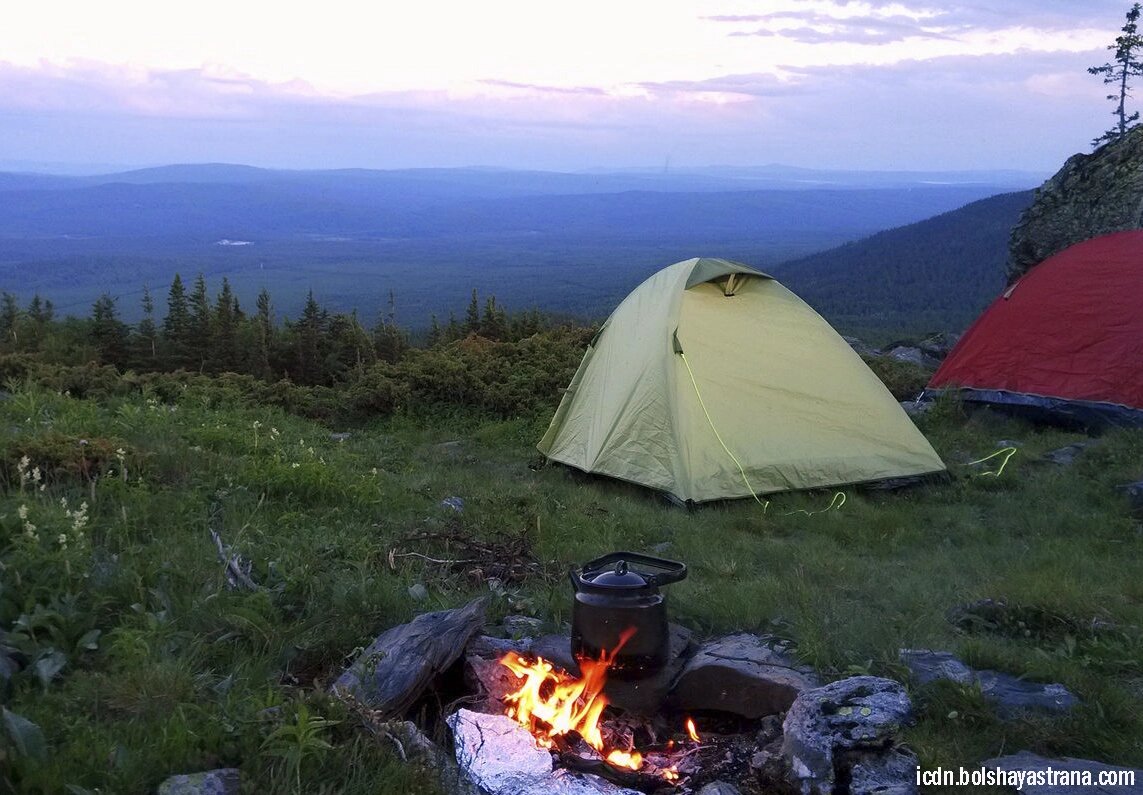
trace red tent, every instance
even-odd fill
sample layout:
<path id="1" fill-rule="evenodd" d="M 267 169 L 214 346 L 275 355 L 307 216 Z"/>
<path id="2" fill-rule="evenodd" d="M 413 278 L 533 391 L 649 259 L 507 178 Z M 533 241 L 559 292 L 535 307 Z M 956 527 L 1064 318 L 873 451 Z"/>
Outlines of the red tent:
<path id="1" fill-rule="evenodd" d="M 927 392 L 958 388 L 965 399 L 1001 405 L 1025 406 L 1088 424 L 1095 422 L 1143 424 L 1143 231 L 1125 231 L 1078 243 L 1038 264 L 997 298 L 963 336 L 930 381 Z"/>

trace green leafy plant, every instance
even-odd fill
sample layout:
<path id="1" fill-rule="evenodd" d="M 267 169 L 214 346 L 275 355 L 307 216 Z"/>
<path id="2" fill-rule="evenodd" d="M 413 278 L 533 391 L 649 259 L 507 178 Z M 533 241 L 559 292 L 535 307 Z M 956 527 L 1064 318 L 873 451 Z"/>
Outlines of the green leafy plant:
<path id="1" fill-rule="evenodd" d="M 273 730 L 264 740 L 261 751 L 264 755 L 281 759 L 282 775 L 286 782 L 292 781 L 295 787 L 295 792 L 302 792 L 301 771 L 304 764 L 309 760 L 321 757 L 333 747 L 325 737 L 326 731 L 339 722 L 311 713 L 305 703 L 298 705 L 293 717 L 293 723 L 284 723 Z"/>

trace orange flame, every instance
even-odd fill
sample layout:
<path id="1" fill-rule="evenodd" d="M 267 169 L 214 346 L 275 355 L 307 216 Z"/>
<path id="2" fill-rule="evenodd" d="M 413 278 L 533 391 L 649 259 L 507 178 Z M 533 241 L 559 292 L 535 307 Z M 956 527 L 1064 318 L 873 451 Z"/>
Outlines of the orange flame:
<path id="1" fill-rule="evenodd" d="M 685 728 L 690 739 L 695 742 L 700 742 L 701 740 L 696 728 L 694 720 L 688 717 L 685 722 Z"/>
<path id="2" fill-rule="evenodd" d="M 575 731 L 610 764 L 638 771 L 643 765 L 643 755 L 632 749 L 607 749 L 599 727 L 601 715 L 608 702 L 602 691 L 606 681 L 606 671 L 617 653 L 636 631 L 633 627 L 622 632 L 618 645 L 611 652 L 604 651 L 598 660 L 580 659 L 581 676 L 578 680 L 557 669 L 541 657 L 531 663 L 516 654 L 507 654 L 499 661 L 523 681 L 516 691 L 505 696 L 507 714 L 530 731 L 542 747 L 550 748 L 555 737 Z"/>

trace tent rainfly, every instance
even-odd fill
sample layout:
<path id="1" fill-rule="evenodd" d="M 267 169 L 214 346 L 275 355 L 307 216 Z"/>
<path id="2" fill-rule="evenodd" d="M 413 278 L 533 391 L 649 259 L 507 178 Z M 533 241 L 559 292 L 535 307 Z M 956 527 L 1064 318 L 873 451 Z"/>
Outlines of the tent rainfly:
<path id="1" fill-rule="evenodd" d="M 697 502 L 934 473 L 944 469 L 943 463 L 882 383 L 824 319 L 770 276 L 744 265 L 723 259 L 695 258 L 664 268 L 636 287 L 608 318 L 586 353 L 538 448 L 548 459 L 666 492 L 682 501 Z"/>
<path id="2" fill-rule="evenodd" d="M 926 396 L 954 389 L 967 401 L 1007 407 L 1047 419 L 1088 426 L 1117 425 L 1143 425 L 1143 231 L 1124 231 L 1080 242 L 1042 261 L 1005 290 L 970 327 L 928 383 Z"/>

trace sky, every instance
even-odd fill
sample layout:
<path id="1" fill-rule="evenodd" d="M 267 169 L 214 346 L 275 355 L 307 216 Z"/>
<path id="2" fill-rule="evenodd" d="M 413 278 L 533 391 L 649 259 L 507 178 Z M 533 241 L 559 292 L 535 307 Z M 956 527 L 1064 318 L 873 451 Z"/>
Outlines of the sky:
<path id="1" fill-rule="evenodd" d="M 0 169 L 77 171 L 191 162 L 228 162 L 280 168 L 386 168 L 480 166 L 570 171 L 629 168 L 670 169 L 773 164 L 868 170 L 1022 170 L 1049 174 L 1114 123 L 1106 89 L 1086 68 L 1106 62 L 1130 4 L 1119 0 L 893 0 L 391 0 L 284 3 L 279 0 L 41 0 L 11 4 L 0 27 Z"/>

